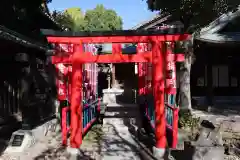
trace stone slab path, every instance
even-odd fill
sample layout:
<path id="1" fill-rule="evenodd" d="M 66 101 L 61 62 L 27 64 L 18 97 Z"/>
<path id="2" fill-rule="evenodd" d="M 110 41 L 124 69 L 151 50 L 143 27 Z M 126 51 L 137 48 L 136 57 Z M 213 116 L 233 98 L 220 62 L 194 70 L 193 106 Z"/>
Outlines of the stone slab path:
<path id="1" fill-rule="evenodd" d="M 150 152 L 148 148 L 138 141 L 132 131 L 136 131 L 137 126 L 141 123 L 140 120 L 137 107 L 133 105 L 124 105 L 110 104 L 107 109 L 106 116 L 103 122 L 103 125 L 95 125 L 84 138 L 84 140 L 80 150 L 81 154 L 77 159 L 82 160 L 151 160 L 153 159 Z M 42 138 L 37 138 L 34 143 L 34 145 L 22 153 L 11 154 L 4 154 L 0 156 L 0 160 L 71 160 L 72 157 L 68 154 L 67 149 L 61 146 L 61 136 L 60 132 L 49 132 L 46 136 L 42 136 Z M 233 115 L 229 115 L 225 117 L 213 115 L 209 115 L 206 117 L 220 121 L 224 119 L 232 120 Z M 225 159 L 228 160 L 238 160 L 238 158 L 234 156 L 226 156 Z M 194 112 L 198 115 L 202 115 L 202 118 L 207 115 L 199 112 L 198 113 Z M 39 129 L 39 135 L 43 134 L 43 130 Z M 179 156 L 175 159 L 182 160 L 181 156 Z"/>
<path id="2" fill-rule="evenodd" d="M 214 124 L 217 125 L 222 124 L 222 128 L 224 132 L 229 132 L 239 134 L 240 137 L 240 114 L 238 113 L 233 112 L 230 110 L 222 110 L 214 112 L 207 112 L 198 110 L 194 110 L 193 113 L 196 117 L 200 117 L 201 120 L 205 119 L 210 121 Z"/>
<path id="3" fill-rule="evenodd" d="M 106 116 L 103 122 L 103 126 L 97 126 L 101 129 L 96 130 L 95 137 L 89 137 L 90 133 L 86 138 L 82 147 L 82 150 L 89 156 L 97 153 L 97 157 L 93 157 L 96 159 L 103 160 L 113 160 L 111 159 L 120 160 L 136 160 L 145 159 L 146 155 L 143 154 L 138 143 L 133 136 L 129 131 L 130 127 L 134 130 L 138 120 L 139 123 L 139 118 L 137 114 L 138 110 L 137 110 L 136 106 L 132 105 L 123 105 L 125 106 L 113 104 L 108 106 L 106 113 Z M 93 139 L 93 143 L 92 143 L 94 147 L 90 147 L 87 139 Z"/>
<path id="4" fill-rule="evenodd" d="M 150 159 L 146 153 L 143 153 L 144 148 L 140 146 L 134 137 L 129 131 L 130 124 L 133 130 L 135 130 L 134 126 L 136 126 L 139 121 L 139 117 L 135 114 L 138 113 L 137 107 L 133 105 L 125 105 L 125 106 L 113 104 L 109 106 L 106 113 L 106 117 L 103 122 L 103 125 L 95 125 L 85 137 L 82 145 L 80 150 L 81 154 L 77 159 L 86 160 L 131 160 Z M 11 154 L 3 154 L 0 158 L 0 160 L 53 160 L 57 159 L 60 160 L 64 160 L 71 159 L 71 156 L 67 153 L 67 149 L 61 146 L 61 136 L 60 132 L 58 133 L 49 132 L 47 136 L 43 136 L 43 137 L 36 140 L 34 145 L 22 153 Z"/>

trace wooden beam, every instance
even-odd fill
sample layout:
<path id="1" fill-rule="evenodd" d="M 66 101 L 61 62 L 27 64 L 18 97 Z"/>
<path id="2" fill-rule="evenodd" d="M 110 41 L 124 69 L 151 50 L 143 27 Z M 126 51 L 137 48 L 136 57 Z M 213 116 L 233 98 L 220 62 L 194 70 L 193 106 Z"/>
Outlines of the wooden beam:
<path id="1" fill-rule="evenodd" d="M 150 51 L 147 52 L 136 54 L 131 55 L 117 54 L 97 55 L 91 55 L 93 54 L 89 52 L 81 54 L 79 53 L 75 60 L 79 62 L 77 63 L 122 63 L 141 62 L 152 62 L 152 52 Z M 68 56 L 52 56 L 52 62 L 53 64 L 60 63 L 64 63 L 68 64 L 72 63 L 72 55 Z"/>
<path id="2" fill-rule="evenodd" d="M 86 43 L 147 43 L 155 41 L 181 41 L 185 40 L 190 36 L 187 34 L 182 34 L 172 35 L 168 34 L 170 35 L 166 35 L 148 36 L 118 36 L 100 37 L 55 37 L 51 36 L 47 37 L 48 42 L 51 43 L 58 43 L 79 44 L 79 42 Z"/>

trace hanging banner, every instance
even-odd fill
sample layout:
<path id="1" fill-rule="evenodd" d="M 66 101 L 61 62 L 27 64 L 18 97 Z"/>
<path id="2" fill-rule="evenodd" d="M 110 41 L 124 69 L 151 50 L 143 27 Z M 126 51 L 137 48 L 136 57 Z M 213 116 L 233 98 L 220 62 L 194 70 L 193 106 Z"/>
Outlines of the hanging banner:
<path id="1" fill-rule="evenodd" d="M 169 94 L 176 94 L 177 89 L 176 88 L 176 75 L 175 58 L 175 54 L 172 54 L 171 51 L 167 51 L 166 61 L 167 65 L 166 70 L 166 93 Z"/>
<path id="2" fill-rule="evenodd" d="M 59 44 L 59 48 L 58 48 L 60 52 L 73 53 L 74 47 L 74 45 L 72 44 Z"/>
<path id="3" fill-rule="evenodd" d="M 69 93 L 69 88 L 70 88 L 68 84 L 69 84 L 68 79 L 69 76 L 67 75 L 70 71 L 71 73 L 71 68 L 70 68 L 66 65 L 62 63 L 60 63 L 55 65 L 56 67 L 57 79 L 56 77 L 57 93 L 58 100 L 68 100 L 69 97 L 67 96 L 71 93 Z M 55 47 L 56 50 L 61 53 L 66 53 L 71 55 L 72 52 L 73 54 L 73 49 L 74 45 L 72 44 L 57 44 Z"/>
<path id="4" fill-rule="evenodd" d="M 65 77 L 68 71 L 68 69 L 64 64 L 60 63 L 56 65 L 57 75 L 56 84 L 57 86 L 58 100 L 66 100 L 67 92 L 66 77 Z"/>
<path id="5" fill-rule="evenodd" d="M 151 92 L 151 81 L 152 77 L 150 69 L 151 70 L 152 68 L 152 64 L 150 63 L 141 62 L 143 63 L 138 63 L 138 68 L 137 72 L 139 75 L 139 86 L 142 86 L 139 89 L 139 94 L 145 94 L 149 92 L 150 90 Z M 139 53 L 143 53 L 147 51 L 151 51 L 151 44 L 149 43 L 138 43 L 137 48 L 137 52 Z"/>
<path id="6" fill-rule="evenodd" d="M 138 43 L 137 48 L 138 52 L 140 53 L 144 52 L 149 51 L 151 50 L 151 46 L 150 45 L 152 44 L 148 43 Z"/>
<path id="7" fill-rule="evenodd" d="M 72 66 L 68 66 L 67 70 L 68 68 L 68 74 L 67 75 L 68 79 L 66 80 L 68 80 L 67 87 L 68 89 L 67 92 L 68 90 L 67 94 L 67 98 L 69 99 L 67 99 L 70 103 L 71 97 L 71 90 L 72 76 Z"/>

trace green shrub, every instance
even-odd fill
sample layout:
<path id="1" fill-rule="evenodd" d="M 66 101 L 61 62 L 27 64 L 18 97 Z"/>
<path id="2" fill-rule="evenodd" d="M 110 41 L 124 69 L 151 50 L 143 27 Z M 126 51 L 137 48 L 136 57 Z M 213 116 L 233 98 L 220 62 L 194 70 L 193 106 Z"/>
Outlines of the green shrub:
<path id="1" fill-rule="evenodd" d="M 181 112 L 180 110 L 179 115 L 179 128 L 189 128 L 193 130 L 193 129 L 198 128 L 198 123 L 199 125 L 200 118 L 193 117 L 191 113 L 192 112 L 187 111 L 183 111 Z"/>

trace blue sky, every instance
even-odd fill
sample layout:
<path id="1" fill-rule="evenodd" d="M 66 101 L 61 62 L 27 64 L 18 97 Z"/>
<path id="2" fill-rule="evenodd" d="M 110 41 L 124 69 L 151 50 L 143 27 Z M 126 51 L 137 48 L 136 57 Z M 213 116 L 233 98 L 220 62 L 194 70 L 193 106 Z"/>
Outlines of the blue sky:
<path id="1" fill-rule="evenodd" d="M 53 1 L 50 5 L 49 3 L 49 8 L 51 11 L 56 10 L 60 11 L 72 7 L 80 7 L 84 12 L 89 9 L 93 9 L 98 4 L 103 4 L 106 8 L 115 10 L 119 16 L 121 16 L 123 20 L 123 28 L 125 29 L 129 29 L 134 26 L 141 22 L 150 18 L 155 14 L 147 9 L 147 5 L 145 0 L 94 0 L 53 0 Z"/>

